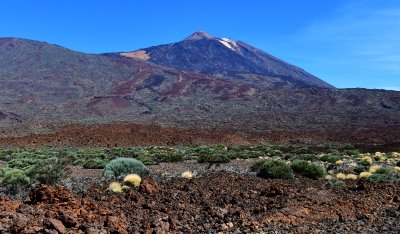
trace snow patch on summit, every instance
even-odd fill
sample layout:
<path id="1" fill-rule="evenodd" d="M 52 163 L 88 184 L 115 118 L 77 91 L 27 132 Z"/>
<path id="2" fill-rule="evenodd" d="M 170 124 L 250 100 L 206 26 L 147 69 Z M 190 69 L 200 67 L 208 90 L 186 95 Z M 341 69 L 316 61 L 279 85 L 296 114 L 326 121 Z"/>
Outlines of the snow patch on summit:
<path id="1" fill-rule="evenodd" d="M 217 40 L 223 44 L 223 45 L 236 52 L 238 52 L 238 46 L 236 42 L 227 38 L 221 38 Z"/>

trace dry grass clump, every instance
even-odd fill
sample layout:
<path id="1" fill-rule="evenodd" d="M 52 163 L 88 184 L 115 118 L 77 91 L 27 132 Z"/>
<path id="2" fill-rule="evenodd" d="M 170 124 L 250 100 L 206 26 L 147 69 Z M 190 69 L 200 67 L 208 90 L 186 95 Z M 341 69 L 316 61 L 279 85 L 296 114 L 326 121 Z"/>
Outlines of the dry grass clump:
<path id="1" fill-rule="evenodd" d="M 186 171 L 182 172 L 181 176 L 182 178 L 191 179 L 193 178 L 193 173 L 189 171 Z"/>
<path id="2" fill-rule="evenodd" d="M 116 193 L 121 193 L 122 191 L 122 187 L 120 183 L 118 182 L 112 182 L 109 184 L 108 191 L 110 191 Z"/>
<path id="3" fill-rule="evenodd" d="M 358 176 L 357 178 L 357 175 L 353 174 L 347 174 L 346 177 L 346 179 L 351 180 L 357 180 Z"/>
<path id="4" fill-rule="evenodd" d="M 337 165 L 341 165 L 345 162 L 343 160 L 339 160 L 334 163 Z"/>
<path id="5" fill-rule="evenodd" d="M 136 187 L 140 186 L 140 184 L 142 179 L 141 178 L 138 174 L 130 174 L 126 176 L 125 175 L 124 182 L 132 185 Z"/>
<path id="6" fill-rule="evenodd" d="M 363 179 L 367 179 L 368 177 L 372 175 L 372 173 L 370 172 L 361 172 L 359 176 L 359 177 Z"/>
<path id="7" fill-rule="evenodd" d="M 376 165 L 374 165 L 369 168 L 369 172 L 374 173 L 382 166 Z"/>
<path id="8" fill-rule="evenodd" d="M 324 177 L 326 181 L 327 179 L 328 181 L 334 179 L 334 177 L 333 176 L 328 174 L 329 175 L 327 175 Z"/>
<path id="9" fill-rule="evenodd" d="M 341 180 L 345 180 L 346 179 L 346 175 L 342 173 L 338 173 L 336 176 L 337 179 Z"/>
<path id="10" fill-rule="evenodd" d="M 367 166 L 372 164 L 372 158 L 368 156 L 366 156 L 362 158 L 360 162 L 361 164 Z"/>

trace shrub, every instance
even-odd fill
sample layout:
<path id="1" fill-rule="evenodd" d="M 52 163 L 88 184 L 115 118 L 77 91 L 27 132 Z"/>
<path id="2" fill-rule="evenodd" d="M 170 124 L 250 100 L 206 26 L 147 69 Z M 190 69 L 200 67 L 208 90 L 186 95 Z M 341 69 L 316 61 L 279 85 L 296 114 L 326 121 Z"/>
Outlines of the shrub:
<path id="1" fill-rule="evenodd" d="M 344 163 L 343 160 L 339 160 L 334 163 L 337 165 L 342 165 Z"/>
<path id="2" fill-rule="evenodd" d="M 64 159 L 56 158 L 49 158 L 45 160 L 39 160 L 32 166 L 27 171 L 27 175 L 31 178 L 39 182 L 40 183 L 50 184 L 55 182 L 60 178 L 64 176 L 68 173 L 67 166 L 68 162 Z"/>
<path id="3" fill-rule="evenodd" d="M 369 172 L 374 173 L 381 167 L 378 165 L 373 165 L 375 166 L 371 166 L 369 169 Z"/>
<path id="4" fill-rule="evenodd" d="M 83 168 L 88 169 L 103 169 L 107 163 L 107 161 L 102 159 L 96 158 L 92 158 L 94 159 L 89 159 L 84 161 L 82 164 Z"/>
<path id="5" fill-rule="evenodd" d="M 344 181 L 340 180 L 332 179 L 333 180 L 329 180 L 328 185 L 331 187 L 344 187 L 346 185 Z"/>
<path id="6" fill-rule="evenodd" d="M 220 153 L 205 153 L 207 154 L 203 154 L 198 157 L 198 162 L 201 163 L 226 163 L 230 162 L 230 158 L 224 154 Z"/>
<path id="7" fill-rule="evenodd" d="M 292 179 L 293 177 L 293 170 L 286 163 L 281 161 L 277 161 L 267 160 L 262 165 L 257 175 L 263 178 L 271 178 L 288 179 Z"/>
<path id="8" fill-rule="evenodd" d="M 359 174 L 365 171 L 367 169 L 363 166 L 358 166 L 354 168 L 353 171 L 358 174 Z"/>
<path id="9" fill-rule="evenodd" d="M 361 179 L 367 179 L 368 177 L 372 175 L 372 173 L 370 172 L 361 172 L 359 176 L 360 176 Z"/>
<path id="10" fill-rule="evenodd" d="M 374 182 L 386 182 L 388 180 L 388 176 L 384 174 L 374 174 L 370 175 L 367 179 L 367 181 Z"/>
<path id="11" fill-rule="evenodd" d="M 336 176 L 337 179 L 340 180 L 345 180 L 346 179 L 346 175 L 342 173 L 338 173 Z"/>
<path id="12" fill-rule="evenodd" d="M 312 163 L 304 160 L 296 160 L 291 163 L 291 168 L 292 168 L 294 172 L 298 173 L 308 178 L 315 179 L 317 179 L 324 176 L 325 174 L 325 169 L 323 166 L 316 163 Z"/>
<path id="13" fill-rule="evenodd" d="M 338 161 L 342 159 L 342 157 L 337 155 L 331 154 L 327 154 L 323 155 L 320 159 L 322 161 L 332 163 L 336 163 L 334 162 Z"/>
<path id="14" fill-rule="evenodd" d="M 333 179 L 333 176 L 328 174 L 329 175 L 327 175 L 324 177 L 326 181 L 327 179 L 328 181 Z"/>
<path id="15" fill-rule="evenodd" d="M 393 172 L 393 168 L 389 167 L 381 167 L 377 169 L 376 169 L 375 173 L 378 174 L 383 174 L 388 175 L 392 170 Z"/>
<path id="16" fill-rule="evenodd" d="M 30 178 L 27 176 L 26 172 L 20 169 L 5 167 L 7 168 L 2 168 L 0 171 L 1 183 L 5 185 L 7 188 L 13 192 L 15 192 L 20 188 L 30 184 L 31 182 Z"/>
<path id="17" fill-rule="evenodd" d="M 186 171 L 182 173 L 181 176 L 182 177 L 188 179 L 192 179 L 193 177 L 193 176 L 192 172 L 188 171 Z"/>
<path id="18" fill-rule="evenodd" d="M 105 167 L 103 171 L 103 176 L 108 177 L 117 177 L 121 175 L 131 173 L 135 173 L 141 176 L 145 173 L 146 169 L 144 164 L 140 161 L 136 159 L 132 158 L 118 158 L 109 162 Z"/>
<path id="19" fill-rule="evenodd" d="M 351 180 L 357 180 L 357 175 L 353 174 L 347 174 L 346 177 L 346 179 Z"/>
<path id="20" fill-rule="evenodd" d="M 123 181 L 126 183 L 128 183 L 136 187 L 138 187 L 140 185 L 141 181 L 142 180 L 140 176 L 136 174 L 130 174 L 126 176 L 125 177 Z"/>
<path id="21" fill-rule="evenodd" d="M 115 193 L 121 193 L 122 191 L 122 187 L 120 183 L 118 182 L 111 182 L 109 185 L 109 186 L 107 190 Z"/>
<path id="22" fill-rule="evenodd" d="M 372 158 L 368 156 L 366 156 L 362 158 L 360 162 L 362 165 L 367 166 L 371 165 L 372 163 Z"/>

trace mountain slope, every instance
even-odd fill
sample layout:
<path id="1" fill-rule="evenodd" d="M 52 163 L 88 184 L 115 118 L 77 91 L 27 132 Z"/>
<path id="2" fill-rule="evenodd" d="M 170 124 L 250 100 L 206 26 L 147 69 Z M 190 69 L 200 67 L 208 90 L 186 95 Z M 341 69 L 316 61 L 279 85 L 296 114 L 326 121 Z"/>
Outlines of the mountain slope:
<path id="1" fill-rule="evenodd" d="M 46 43 L 14 38 L 0 38 L 0 130 L 2 136 L 15 133 L 24 134 L 43 131 L 44 126 L 50 125 L 87 123 L 91 124 L 125 122 L 166 127 L 191 129 L 191 131 L 202 129 L 269 135 L 273 132 L 283 131 L 296 133 L 310 131 L 324 132 L 359 129 L 377 132 L 381 129 L 399 129 L 391 126 L 400 126 L 400 92 L 379 90 L 321 88 L 317 86 L 298 85 L 290 79 L 282 86 L 262 85 L 221 76 L 183 71 L 163 66 L 158 66 L 151 62 L 143 60 L 145 53 L 141 54 L 142 58 L 122 56 L 118 54 L 96 55 L 82 53 Z M 398 134 L 393 130 L 394 137 Z"/>
<path id="2" fill-rule="evenodd" d="M 191 72 L 197 72 L 210 75 L 215 75 L 232 80 L 266 86 L 302 87 L 313 86 L 328 88 L 334 87 L 301 69 L 285 62 L 243 42 L 235 41 L 225 38 L 216 38 L 204 32 L 196 32 L 182 41 L 170 44 L 150 47 L 129 53 L 120 53 L 122 56 L 139 58 L 160 65 L 174 68 Z"/>

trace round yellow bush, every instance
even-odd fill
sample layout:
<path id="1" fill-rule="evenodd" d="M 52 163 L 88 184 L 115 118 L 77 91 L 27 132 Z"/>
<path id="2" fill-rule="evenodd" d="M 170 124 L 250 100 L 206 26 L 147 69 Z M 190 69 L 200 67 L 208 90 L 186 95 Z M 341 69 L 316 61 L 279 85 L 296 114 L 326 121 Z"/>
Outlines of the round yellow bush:
<path id="1" fill-rule="evenodd" d="M 369 172 L 374 173 L 377 171 L 378 168 L 379 170 L 380 166 L 378 165 L 374 165 L 370 167 Z"/>
<path id="2" fill-rule="evenodd" d="M 331 175 L 327 175 L 323 178 L 325 178 L 325 180 L 332 180 L 333 178 L 333 176 Z"/>
<path id="3" fill-rule="evenodd" d="M 138 174 L 131 174 L 127 175 L 124 179 L 124 182 L 127 183 L 128 183 L 134 186 L 138 187 L 140 184 L 142 179 L 141 178 Z"/>
<path id="4" fill-rule="evenodd" d="M 394 169 L 396 172 L 400 172 L 400 167 L 396 166 L 395 165 Z"/>
<path id="5" fill-rule="evenodd" d="M 112 192 L 118 193 L 122 192 L 122 187 L 120 183 L 118 182 L 111 182 L 109 185 L 108 190 Z"/>
<path id="6" fill-rule="evenodd" d="M 181 176 L 182 177 L 188 179 L 192 179 L 193 177 L 193 173 L 189 171 L 186 171 L 182 173 Z"/>
<path id="7" fill-rule="evenodd" d="M 336 176 L 337 179 L 341 180 L 345 180 L 346 179 L 346 175 L 342 173 L 338 173 Z"/>
<path id="8" fill-rule="evenodd" d="M 337 165 L 342 165 L 344 163 L 343 160 L 339 160 L 334 163 Z"/>
<path id="9" fill-rule="evenodd" d="M 372 158 L 368 156 L 366 156 L 362 158 L 361 161 L 362 163 L 366 163 L 370 165 L 371 163 L 372 165 Z"/>
<path id="10" fill-rule="evenodd" d="M 361 178 L 366 179 L 373 174 L 370 172 L 361 172 L 359 176 Z"/>
<path id="11" fill-rule="evenodd" d="M 346 177 L 346 179 L 352 180 L 356 180 L 357 179 L 357 175 L 353 174 L 347 174 Z"/>

